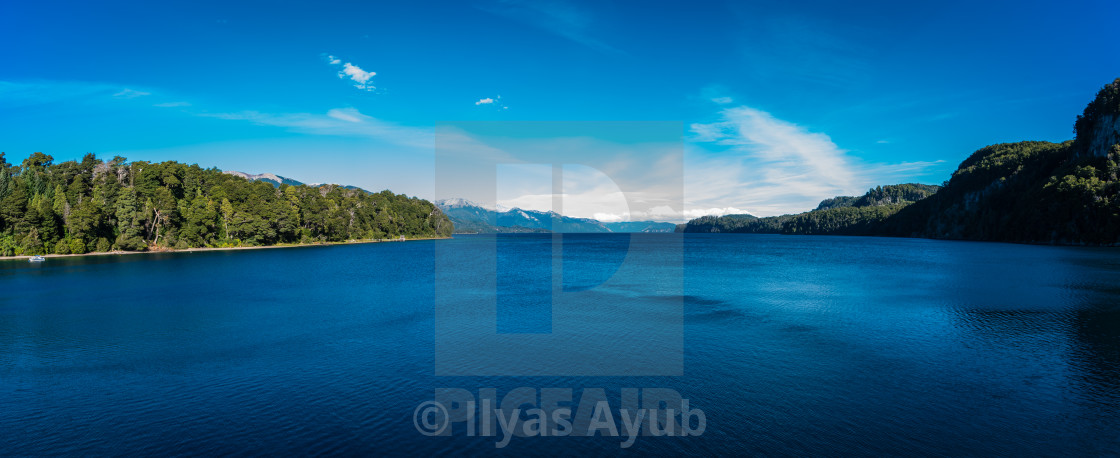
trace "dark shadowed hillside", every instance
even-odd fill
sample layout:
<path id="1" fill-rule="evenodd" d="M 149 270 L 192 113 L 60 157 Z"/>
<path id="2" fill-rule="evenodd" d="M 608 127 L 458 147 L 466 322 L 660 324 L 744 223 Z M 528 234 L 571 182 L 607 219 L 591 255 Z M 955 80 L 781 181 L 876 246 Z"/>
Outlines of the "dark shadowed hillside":
<path id="1" fill-rule="evenodd" d="M 886 218 L 913 202 L 930 196 L 938 190 L 939 186 L 916 184 L 902 184 L 872 188 L 862 196 L 840 196 L 822 201 L 816 210 L 799 214 L 759 218 L 749 215 L 730 215 L 719 217 L 704 217 L 692 220 L 678 230 L 686 232 L 718 232 L 800 234 L 861 234 L 872 230 Z"/>

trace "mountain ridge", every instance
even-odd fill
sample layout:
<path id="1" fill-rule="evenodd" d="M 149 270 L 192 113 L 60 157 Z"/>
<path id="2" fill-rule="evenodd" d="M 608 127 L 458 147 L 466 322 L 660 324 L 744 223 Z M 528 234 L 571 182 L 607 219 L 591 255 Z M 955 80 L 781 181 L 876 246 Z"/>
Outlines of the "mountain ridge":
<path id="1" fill-rule="evenodd" d="M 438 199 L 433 203 L 444 212 L 455 225 L 457 233 L 553 232 L 574 233 L 623 233 L 646 232 L 673 232 L 677 225 L 670 223 L 649 221 L 629 222 L 604 222 L 589 218 L 579 218 L 567 216 L 551 211 L 528 210 L 519 208 L 509 208 L 499 205 L 490 208 L 463 198 Z"/>

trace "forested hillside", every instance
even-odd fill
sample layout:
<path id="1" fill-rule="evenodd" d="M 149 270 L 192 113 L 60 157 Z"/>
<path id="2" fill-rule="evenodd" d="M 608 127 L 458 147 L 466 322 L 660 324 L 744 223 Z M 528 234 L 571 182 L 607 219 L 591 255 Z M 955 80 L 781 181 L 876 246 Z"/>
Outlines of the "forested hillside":
<path id="1" fill-rule="evenodd" d="M 822 201 L 817 210 L 800 214 L 758 219 L 730 216 L 692 220 L 679 229 L 689 232 L 750 232 L 909 236 L 935 238 L 1036 243 L 1105 245 L 1120 244 L 1120 83 L 1119 78 L 1102 88 L 1074 123 L 1075 139 L 1062 143 L 1030 141 L 992 145 L 978 150 L 965 159 L 941 189 L 922 186 L 900 189 L 893 187 L 877 188 L 860 198 L 842 196 Z"/>
<path id="2" fill-rule="evenodd" d="M 684 232 L 720 232 L 798 234 L 860 234 L 870 231 L 877 224 L 911 203 L 936 193 L 939 186 L 916 184 L 901 184 L 872 188 L 862 196 L 840 196 L 822 201 L 816 210 L 799 214 L 760 218 L 749 215 L 730 215 L 719 217 L 708 216 L 692 220 L 678 229 Z"/>
<path id="3" fill-rule="evenodd" d="M 1108 244 L 1120 242 L 1120 183 L 1117 179 L 1119 153 L 1115 150 L 1105 156 L 1079 155 L 1072 141 L 1063 143 L 1033 142 L 993 145 L 980 150 L 962 164 L 943 191 L 933 197 L 905 209 L 884 222 L 879 230 L 883 235 L 916 236 L 935 238 L 1069 244 Z"/>
<path id="4" fill-rule="evenodd" d="M 963 162 L 942 191 L 886 220 L 879 231 L 887 235 L 1060 244 L 1120 244 L 1120 144 L 1120 78 L 1101 89 L 1075 122 L 1076 139 L 1064 143 L 1026 142 L 994 145 L 978 150 Z"/>
<path id="5" fill-rule="evenodd" d="M 288 243 L 309 243 L 381 238 L 447 236 L 453 231 L 452 223 L 430 202 L 385 191 L 376 194 L 334 186 L 278 186 L 173 161 L 159 163 L 129 162 L 120 156 L 105 162 L 88 153 L 82 160 L 55 164 L 51 156 L 36 152 L 18 165 L 8 163 L 4 154 L 0 152 L 0 255 L 63 254 L 118 250 L 131 251 L 178 249 L 201 247 L 261 246 Z"/>

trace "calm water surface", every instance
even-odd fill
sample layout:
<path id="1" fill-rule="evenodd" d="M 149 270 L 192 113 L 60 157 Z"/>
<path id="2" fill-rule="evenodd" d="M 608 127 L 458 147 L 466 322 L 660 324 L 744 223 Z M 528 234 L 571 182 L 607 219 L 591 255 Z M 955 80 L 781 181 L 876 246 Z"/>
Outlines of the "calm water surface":
<path id="1" fill-rule="evenodd" d="M 797 455 L 1107 455 L 1120 445 L 1120 250 L 873 238 L 689 234 L 684 241 L 684 375 L 680 377 L 436 377 L 433 372 L 435 244 L 467 258 L 495 240 L 486 236 L 458 236 L 454 240 L 288 249 L 49 259 L 45 264 L 0 261 L 0 455 L 55 454 L 356 454 L 464 452 L 471 453 L 613 453 L 619 451 L 616 438 L 515 438 L 507 449 L 495 450 L 493 438 L 421 436 L 412 426 L 413 409 L 440 387 L 511 389 L 515 387 L 661 387 L 675 389 L 707 414 L 707 431 L 698 438 L 639 438 L 631 452 Z M 546 234 L 498 237 L 502 269 L 526 275 L 499 281 L 502 290 L 531 300 L 501 311 L 500 332 L 548 332 L 549 307 L 531 299 L 534 289 L 549 287 L 531 274 L 547 269 L 552 238 Z M 632 243 L 651 249 L 677 235 L 570 235 L 564 237 L 564 276 L 588 288 L 612 272 Z M 628 320 L 605 307 L 594 318 L 599 323 Z M 660 279 L 630 278 L 637 294 Z"/>

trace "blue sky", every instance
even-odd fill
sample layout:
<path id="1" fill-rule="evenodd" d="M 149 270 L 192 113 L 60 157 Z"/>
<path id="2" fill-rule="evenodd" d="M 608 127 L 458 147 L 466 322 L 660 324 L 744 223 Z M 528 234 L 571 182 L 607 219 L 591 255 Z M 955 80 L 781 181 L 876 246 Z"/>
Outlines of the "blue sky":
<path id="1" fill-rule="evenodd" d="M 685 146 L 685 206 L 690 215 L 747 211 L 761 215 L 807 210 L 829 195 L 861 192 L 871 185 L 913 181 L 940 184 L 970 152 L 991 143 L 1031 139 L 1061 141 L 1072 137 L 1072 121 L 1101 86 L 1120 76 L 1120 40 L 1115 39 L 1116 2 L 577 2 L 573 1 L 385 2 L 113 2 L 15 2 L 0 9 L 0 149 L 14 162 L 37 150 L 67 161 L 92 151 L 103 157 L 179 161 L 255 173 L 271 172 L 309 182 L 339 182 L 427 197 L 433 196 L 432 128 L 442 121 L 681 121 Z"/>

